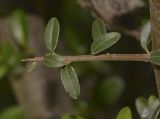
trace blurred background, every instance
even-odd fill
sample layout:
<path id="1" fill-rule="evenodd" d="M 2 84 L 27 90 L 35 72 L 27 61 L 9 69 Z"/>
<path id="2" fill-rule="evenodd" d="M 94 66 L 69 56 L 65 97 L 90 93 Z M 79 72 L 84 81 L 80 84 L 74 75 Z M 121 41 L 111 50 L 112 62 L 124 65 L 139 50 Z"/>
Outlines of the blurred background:
<path id="1" fill-rule="evenodd" d="M 122 33 L 122 38 L 117 44 L 102 53 L 144 53 L 140 45 L 139 38 L 140 31 L 143 25 L 149 18 L 148 0 L 0 0 L 0 119 L 115 119 L 117 114 L 122 107 L 127 106 L 131 107 L 133 114 L 133 118 L 137 119 L 139 118 L 135 108 L 135 99 L 140 96 L 147 97 L 152 94 L 157 95 L 155 82 L 152 67 L 150 64 L 143 62 L 83 62 L 73 63 L 72 66 L 76 69 L 79 79 L 81 87 L 81 94 L 78 100 L 71 99 L 64 89 L 60 79 L 59 69 L 55 68 L 48 68 L 39 63 L 35 70 L 29 73 L 26 70 L 26 63 L 22 63 L 20 60 L 25 58 L 44 55 L 47 51 L 44 44 L 43 35 L 45 26 L 48 20 L 53 17 L 57 17 L 60 23 L 61 29 L 60 37 L 56 51 L 58 53 L 64 55 L 71 55 L 90 54 L 90 48 L 92 41 L 91 29 L 93 20 L 98 17 L 104 20 L 106 24 L 107 31 L 116 31 Z"/>

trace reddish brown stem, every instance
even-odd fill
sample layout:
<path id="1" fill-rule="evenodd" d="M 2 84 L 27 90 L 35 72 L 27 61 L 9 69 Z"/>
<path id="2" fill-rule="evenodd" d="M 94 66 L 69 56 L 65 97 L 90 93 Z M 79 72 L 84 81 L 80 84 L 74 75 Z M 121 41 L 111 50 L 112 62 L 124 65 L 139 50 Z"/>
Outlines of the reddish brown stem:
<path id="1" fill-rule="evenodd" d="M 149 5 L 150 3 L 150 12 L 151 20 L 152 36 L 152 50 L 155 50 L 160 49 L 160 0 L 148 0 L 150 1 Z M 160 98 L 160 68 L 159 66 L 155 66 L 154 68 L 156 81 L 158 93 L 158 94 Z"/>
<path id="2" fill-rule="evenodd" d="M 101 55 L 87 55 L 71 56 L 63 56 L 66 62 L 71 62 L 86 61 L 145 61 L 145 62 L 149 61 L 150 55 L 151 54 L 105 54 Z M 44 57 L 34 57 L 36 58 L 31 58 L 22 60 L 22 61 L 35 62 L 42 62 L 44 59 Z"/>

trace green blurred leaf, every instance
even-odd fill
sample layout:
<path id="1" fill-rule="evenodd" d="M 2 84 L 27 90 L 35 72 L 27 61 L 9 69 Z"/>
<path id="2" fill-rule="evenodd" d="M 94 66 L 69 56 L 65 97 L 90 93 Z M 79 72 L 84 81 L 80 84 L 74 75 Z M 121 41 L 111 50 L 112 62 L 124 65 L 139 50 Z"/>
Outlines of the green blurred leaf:
<path id="1" fill-rule="evenodd" d="M 96 54 L 102 51 L 107 49 L 116 43 L 117 43 L 121 36 L 121 34 L 117 32 L 112 32 L 110 33 L 98 36 L 97 38 L 98 39 L 94 41 L 91 46 L 91 50 L 92 54 Z"/>
<path id="2" fill-rule="evenodd" d="M 15 49 L 14 49 L 12 44 L 8 42 L 4 42 L 0 44 L 0 53 L 3 59 L 4 61 L 5 59 L 5 61 L 10 59 L 11 56 L 15 55 Z"/>
<path id="3" fill-rule="evenodd" d="M 149 44 L 151 41 L 151 36 L 150 38 L 151 34 L 151 28 L 150 21 L 147 21 L 144 25 L 141 32 L 140 36 L 140 40 L 142 48 L 148 53 L 149 53 L 149 52 L 148 48 L 147 48 Z"/>
<path id="4" fill-rule="evenodd" d="M 159 100 L 154 101 L 152 104 L 151 104 L 144 110 L 142 115 L 140 116 L 144 117 L 141 119 L 157 119 L 158 115 L 160 111 L 160 104 Z"/>
<path id="5" fill-rule="evenodd" d="M 63 57 L 56 54 L 46 54 L 44 58 L 43 64 L 48 67 L 61 67 L 65 65 L 66 65 L 66 63 Z"/>
<path id="6" fill-rule="evenodd" d="M 89 112 L 88 107 L 89 109 L 88 104 L 85 100 L 74 100 L 73 102 L 75 110 L 74 111 L 78 113 L 80 115 L 88 115 Z"/>
<path id="7" fill-rule="evenodd" d="M 7 65 L 9 67 L 14 67 L 22 62 L 19 61 L 27 56 L 26 55 L 23 51 L 21 52 L 17 52 L 15 48 L 12 43 L 6 42 L 2 42 L 4 43 L 0 44 L 0 62 L 3 64 Z"/>
<path id="8" fill-rule="evenodd" d="M 142 119 L 143 117 L 144 112 L 148 105 L 148 103 L 146 99 L 142 97 L 138 97 L 140 98 L 137 98 L 135 103 L 136 105 L 137 110 L 139 114 L 141 117 Z"/>
<path id="9" fill-rule="evenodd" d="M 97 40 L 99 40 L 99 38 L 96 38 L 99 36 L 103 34 L 106 34 L 107 33 L 104 22 L 100 19 L 97 19 L 93 22 L 92 27 L 92 36 L 94 41 Z"/>
<path id="10" fill-rule="evenodd" d="M 35 66 L 36 68 L 37 62 L 32 62 L 28 64 L 27 67 L 27 71 L 30 72 L 33 70 L 34 70 Z"/>
<path id="11" fill-rule="evenodd" d="M 61 77 L 62 83 L 67 93 L 69 93 L 72 98 L 77 99 L 80 94 L 80 87 L 77 75 L 73 67 L 69 66 L 66 66 L 62 68 L 60 73 Z"/>
<path id="12" fill-rule="evenodd" d="M 53 17 L 55 18 L 51 18 L 48 23 L 45 30 L 44 37 L 45 42 L 47 49 L 51 51 L 52 52 L 54 52 L 55 48 L 56 48 L 59 36 L 60 28 L 60 26 L 57 18 Z"/>
<path id="13" fill-rule="evenodd" d="M 79 116 L 66 115 L 65 115 L 60 119 L 85 119 Z"/>
<path id="14" fill-rule="evenodd" d="M 148 98 L 148 103 L 151 104 L 158 99 L 156 96 L 152 95 Z"/>
<path id="15" fill-rule="evenodd" d="M 17 10 L 14 12 L 13 13 L 11 17 L 10 24 L 11 22 L 11 29 L 14 37 L 17 41 L 22 47 L 27 47 L 28 43 L 28 27 L 26 14 L 22 11 L 18 10 Z"/>
<path id="16" fill-rule="evenodd" d="M 13 107 L 11 107 L 7 109 L 0 113 L 0 119 L 24 119 L 23 112 L 21 108 L 17 106 Z"/>
<path id="17" fill-rule="evenodd" d="M 150 57 L 150 62 L 156 65 L 160 65 L 160 49 L 157 50 L 153 51 L 152 50 Z"/>
<path id="18" fill-rule="evenodd" d="M 132 119 L 132 115 L 131 111 L 129 107 L 123 107 L 125 108 L 121 109 L 116 119 Z"/>
<path id="19" fill-rule="evenodd" d="M 106 80 L 102 81 L 99 87 L 97 96 L 95 97 L 98 97 L 101 103 L 102 101 L 103 105 L 110 104 L 112 104 L 119 99 L 122 94 L 124 90 L 124 87 L 125 85 L 123 81 L 120 77 L 115 76 L 113 77 L 108 79 L 108 77 Z"/>
<path id="20" fill-rule="evenodd" d="M 8 69 L 7 65 L 1 64 L 0 65 L 0 79 L 2 79 L 7 73 Z"/>

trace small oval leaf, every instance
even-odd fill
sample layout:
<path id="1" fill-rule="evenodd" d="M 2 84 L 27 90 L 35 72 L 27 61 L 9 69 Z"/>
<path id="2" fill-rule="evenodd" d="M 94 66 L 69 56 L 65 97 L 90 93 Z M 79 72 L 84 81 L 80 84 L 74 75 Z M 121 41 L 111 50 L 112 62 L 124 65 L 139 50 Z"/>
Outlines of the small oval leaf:
<path id="1" fill-rule="evenodd" d="M 27 47 L 28 43 L 28 27 L 26 14 L 22 11 L 18 10 L 17 10 L 14 12 L 13 13 L 10 20 L 11 27 L 11 31 L 15 39 L 21 46 L 26 47 Z"/>
<path id="2" fill-rule="evenodd" d="M 121 109 L 116 119 L 132 119 L 132 115 L 131 111 L 129 107 L 124 107 L 126 108 Z"/>
<path id="3" fill-rule="evenodd" d="M 148 103 L 146 99 L 142 97 L 138 97 L 140 98 L 137 98 L 135 104 L 138 112 L 141 117 L 143 118 L 144 116 L 143 117 L 144 112 L 148 105 Z"/>
<path id="4" fill-rule="evenodd" d="M 100 39 L 95 41 L 94 41 L 91 46 L 91 50 L 92 54 L 96 54 L 102 51 L 107 49 L 116 43 L 117 43 L 121 36 L 121 34 L 117 32 L 113 32 L 111 33 L 105 34 L 98 37 Z"/>
<path id="5" fill-rule="evenodd" d="M 62 66 L 66 65 L 65 61 L 63 57 L 55 54 L 46 54 L 44 58 L 43 64 L 48 67 L 62 67 Z"/>
<path id="6" fill-rule="evenodd" d="M 59 38 L 60 26 L 57 18 L 51 18 L 48 23 L 45 30 L 44 37 L 45 42 L 47 49 L 51 51 L 52 53 L 54 51 L 57 45 L 58 39 Z"/>
<path id="7" fill-rule="evenodd" d="M 150 58 L 150 62 L 156 65 L 160 65 L 160 49 L 154 51 L 153 52 L 152 50 Z"/>
<path id="8" fill-rule="evenodd" d="M 33 71 L 36 66 L 37 62 L 32 62 L 28 64 L 27 67 L 27 71 L 29 72 Z"/>
<path id="9" fill-rule="evenodd" d="M 100 19 L 97 19 L 93 22 L 92 27 L 92 34 L 93 40 L 98 40 L 97 37 L 98 36 L 104 34 L 106 34 L 107 33 L 104 22 Z"/>
<path id="10" fill-rule="evenodd" d="M 151 34 L 151 28 L 150 21 L 147 21 L 144 25 L 141 32 L 140 37 L 140 42 L 143 49 L 148 53 L 149 53 L 148 46 L 151 40 L 151 36 L 150 38 Z"/>
<path id="11" fill-rule="evenodd" d="M 80 87 L 77 75 L 73 67 L 69 66 L 66 66 L 62 68 L 60 72 L 62 83 L 67 93 L 69 93 L 72 98 L 77 99 L 80 94 Z"/>

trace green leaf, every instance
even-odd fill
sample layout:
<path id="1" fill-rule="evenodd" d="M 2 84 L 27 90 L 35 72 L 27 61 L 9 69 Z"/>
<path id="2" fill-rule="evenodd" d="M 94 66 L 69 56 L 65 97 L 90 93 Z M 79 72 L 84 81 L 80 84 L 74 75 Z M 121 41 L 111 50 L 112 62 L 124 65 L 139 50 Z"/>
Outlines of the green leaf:
<path id="1" fill-rule="evenodd" d="M 116 119 L 132 119 L 132 116 L 131 111 L 129 107 L 124 107 L 126 108 L 121 109 Z"/>
<path id="2" fill-rule="evenodd" d="M 140 116 L 143 118 L 143 116 L 144 112 L 148 105 L 148 103 L 146 99 L 142 97 L 138 97 L 140 98 L 137 98 L 135 103 L 136 105 L 137 110 Z"/>
<path id="3" fill-rule="evenodd" d="M 17 106 L 12 107 L 8 108 L 0 113 L 0 119 L 24 119 L 24 117 L 23 112 L 21 108 Z"/>
<path id="4" fill-rule="evenodd" d="M 150 21 L 147 21 L 144 25 L 141 32 L 140 37 L 140 42 L 143 49 L 148 53 L 149 53 L 148 46 L 151 40 L 151 36 L 150 38 L 151 34 L 151 28 Z"/>
<path id="5" fill-rule="evenodd" d="M 69 66 L 66 66 L 62 68 L 60 73 L 61 77 L 62 83 L 67 93 L 69 93 L 72 98 L 77 99 L 80 94 L 80 87 L 77 75 L 73 67 Z"/>
<path id="6" fill-rule="evenodd" d="M 100 40 L 97 38 L 99 35 L 106 34 L 107 33 L 104 22 L 100 19 L 97 19 L 93 22 L 92 27 L 92 36 L 94 41 L 96 40 Z"/>
<path id="7" fill-rule="evenodd" d="M 44 58 L 43 64 L 48 67 L 61 67 L 65 65 L 66 65 L 66 63 L 63 57 L 55 54 L 46 54 Z"/>
<path id="8" fill-rule="evenodd" d="M 119 77 L 115 76 L 113 77 L 105 79 L 107 80 L 102 81 L 97 91 L 97 93 L 98 93 L 96 97 L 98 97 L 98 98 L 100 101 L 101 103 L 102 101 L 103 105 L 113 104 L 114 103 L 119 99 L 123 92 L 125 86 L 124 81 Z"/>
<path id="9" fill-rule="evenodd" d="M 13 13 L 10 20 L 11 26 L 11 30 L 13 35 L 16 40 L 22 47 L 26 48 L 28 44 L 28 27 L 26 14 L 22 11 L 18 10 L 14 12 Z"/>
<path id="10" fill-rule="evenodd" d="M 27 67 L 27 71 L 30 72 L 33 70 L 34 70 L 34 69 L 36 66 L 37 62 L 32 62 L 28 64 Z"/>
<path id="11" fill-rule="evenodd" d="M 51 18 L 48 23 L 45 30 L 44 37 L 45 42 L 47 49 L 51 51 L 52 52 L 54 52 L 55 48 L 56 48 L 59 36 L 60 28 L 60 26 L 57 18 Z"/>
<path id="12" fill-rule="evenodd" d="M 107 49 L 116 43 L 117 43 L 121 36 L 121 34 L 117 32 L 111 32 L 113 33 L 109 33 L 107 34 L 101 35 L 97 38 L 99 38 L 99 40 L 94 41 L 91 46 L 91 50 L 92 54 L 96 54 L 102 51 Z"/>
<path id="13" fill-rule="evenodd" d="M 150 57 L 150 62 L 156 65 L 160 65 L 160 49 L 157 50 L 153 51 L 152 50 Z"/>
<path id="14" fill-rule="evenodd" d="M 155 101 L 146 108 L 143 113 L 143 119 L 157 119 L 158 115 L 160 111 L 160 104 L 159 100 L 157 100 Z"/>
<path id="15" fill-rule="evenodd" d="M 0 53 L 3 59 L 3 60 L 7 61 L 12 57 L 10 56 L 15 55 L 16 52 L 15 51 L 13 44 L 12 44 L 8 42 L 4 42 L 0 44 Z"/>
<path id="16" fill-rule="evenodd" d="M 160 111 L 160 103 L 159 101 L 156 97 L 152 95 L 152 96 L 149 97 L 148 102 L 145 98 L 141 97 L 136 99 L 136 107 L 141 118 L 142 119 L 157 119 L 158 116 Z"/>
<path id="17" fill-rule="evenodd" d="M 151 104 L 158 99 L 157 98 L 157 97 L 153 95 L 151 95 L 148 99 L 148 103 Z"/>

